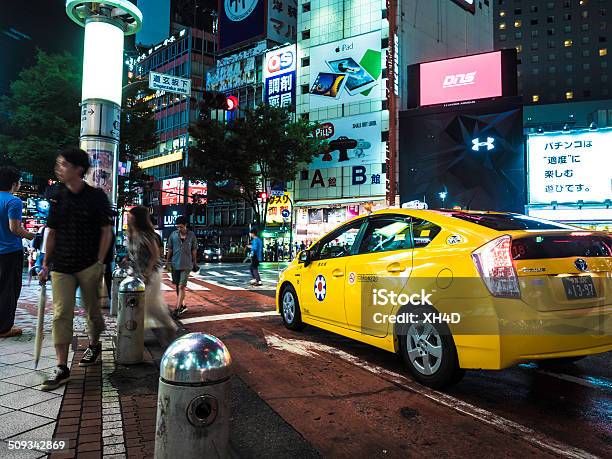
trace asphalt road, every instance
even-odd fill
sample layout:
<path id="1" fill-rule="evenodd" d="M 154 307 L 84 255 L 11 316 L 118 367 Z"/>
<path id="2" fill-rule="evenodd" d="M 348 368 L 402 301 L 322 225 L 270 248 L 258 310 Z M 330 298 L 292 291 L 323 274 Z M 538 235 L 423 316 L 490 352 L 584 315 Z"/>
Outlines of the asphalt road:
<path id="1" fill-rule="evenodd" d="M 443 393 L 427 389 L 412 381 L 395 355 L 312 327 L 298 333 L 286 330 L 274 309 L 274 288 L 278 272 L 277 264 L 264 264 L 261 268 L 264 287 L 248 287 L 248 266 L 237 264 L 211 264 L 203 266 L 201 272 L 192 279 L 187 297 L 188 313 L 181 318 L 187 331 L 203 331 L 220 337 L 231 351 L 238 377 L 302 438 L 324 457 L 402 457 L 428 454 L 443 457 L 481 456 L 512 457 L 527 455 L 538 457 L 610 457 L 612 448 L 612 353 L 589 357 L 566 367 L 544 368 L 530 363 L 501 371 L 472 371 L 457 385 Z M 259 428 L 269 436 L 271 445 L 288 437 L 263 423 Z M 167 298 L 170 303 L 174 293 L 167 291 Z"/>

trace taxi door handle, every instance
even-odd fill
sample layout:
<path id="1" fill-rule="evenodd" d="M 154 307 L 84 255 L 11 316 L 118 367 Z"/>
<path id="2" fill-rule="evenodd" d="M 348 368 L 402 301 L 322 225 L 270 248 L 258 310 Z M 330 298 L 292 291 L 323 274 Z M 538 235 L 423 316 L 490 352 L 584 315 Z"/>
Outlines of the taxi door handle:
<path id="1" fill-rule="evenodd" d="M 403 272 L 405 269 L 405 267 L 401 266 L 399 263 L 395 262 L 388 265 L 387 266 L 387 271 L 393 273 Z"/>
<path id="2" fill-rule="evenodd" d="M 344 275 L 344 271 L 343 271 L 339 269 L 334 269 L 332 273 L 332 277 L 336 278 L 345 276 Z"/>

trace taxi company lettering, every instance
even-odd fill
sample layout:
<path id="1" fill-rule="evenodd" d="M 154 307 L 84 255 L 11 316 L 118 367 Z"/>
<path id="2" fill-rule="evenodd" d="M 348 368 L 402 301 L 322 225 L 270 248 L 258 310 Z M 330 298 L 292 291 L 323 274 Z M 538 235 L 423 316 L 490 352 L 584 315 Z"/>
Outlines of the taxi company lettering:
<path id="1" fill-rule="evenodd" d="M 474 72 L 454 74 L 448 75 L 444 77 L 443 84 L 443 88 L 448 88 L 468 85 L 475 84 L 475 77 L 477 72 L 475 70 Z"/>

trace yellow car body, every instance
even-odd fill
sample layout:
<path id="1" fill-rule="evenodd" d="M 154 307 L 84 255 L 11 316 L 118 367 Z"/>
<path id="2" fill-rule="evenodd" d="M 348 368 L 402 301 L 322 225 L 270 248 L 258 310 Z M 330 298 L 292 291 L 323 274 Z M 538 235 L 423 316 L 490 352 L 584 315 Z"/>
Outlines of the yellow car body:
<path id="1" fill-rule="evenodd" d="M 554 229 L 495 229 L 477 222 L 482 218 L 508 218 L 522 223 L 524 216 L 506 213 L 399 209 L 388 209 L 350 220 L 316 242 L 299 256 L 281 273 L 276 294 L 277 310 L 288 325 L 283 310 L 283 295 L 293 288 L 299 309 L 297 320 L 393 352 L 400 351 L 399 326 L 390 323 L 372 324 L 374 312 L 388 318 L 408 309 L 393 304 L 371 305 L 370 290 L 391 285 L 399 292 L 409 293 L 423 289 L 430 293 L 436 317 L 449 328 L 456 351 L 457 366 L 461 369 L 502 369 L 524 361 L 585 356 L 612 350 L 612 262 L 610 236 L 561 225 Z M 565 281 L 589 284 L 577 286 L 585 297 L 568 299 Z M 557 245 L 562 255 L 569 252 L 567 240 L 589 255 L 555 257 Z M 355 236 L 353 243 L 331 242 L 336 234 Z M 511 264 L 502 258 L 508 249 L 512 257 Z M 535 226 L 556 225 L 552 222 L 536 221 Z M 493 275 L 483 277 L 482 270 L 488 266 Z M 401 229 L 404 219 L 411 229 Z M 509 296 L 494 296 L 491 291 Z"/>

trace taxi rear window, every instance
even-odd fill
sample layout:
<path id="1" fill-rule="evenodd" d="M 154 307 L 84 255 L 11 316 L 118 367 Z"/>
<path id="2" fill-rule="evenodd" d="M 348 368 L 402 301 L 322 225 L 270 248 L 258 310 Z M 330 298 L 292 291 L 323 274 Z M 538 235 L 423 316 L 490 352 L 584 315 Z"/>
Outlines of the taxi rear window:
<path id="1" fill-rule="evenodd" d="M 455 212 L 450 215 L 456 218 L 471 222 L 491 229 L 500 231 L 523 230 L 571 230 L 576 228 L 550 221 L 527 216 L 519 214 L 500 214 Z"/>

